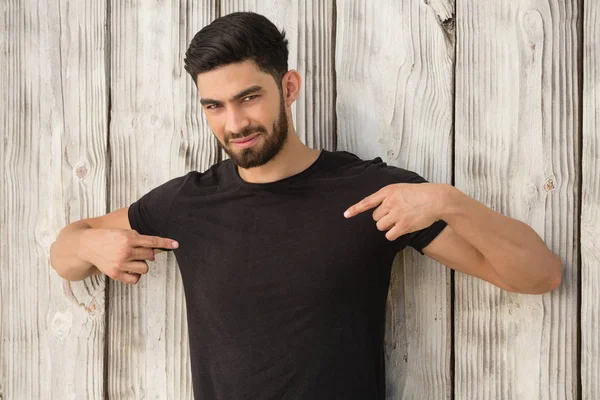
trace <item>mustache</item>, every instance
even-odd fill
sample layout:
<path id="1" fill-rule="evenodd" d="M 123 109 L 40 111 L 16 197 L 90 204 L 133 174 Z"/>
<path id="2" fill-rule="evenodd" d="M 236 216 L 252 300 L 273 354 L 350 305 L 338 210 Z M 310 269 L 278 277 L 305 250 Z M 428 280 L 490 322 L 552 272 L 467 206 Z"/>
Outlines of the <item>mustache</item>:
<path id="1" fill-rule="evenodd" d="M 237 139 L 241 139 L 256 133 L 267 133 L 267 131 L 265 127 L 261 125 L 257 126 L 249 126 L 244 128 L 241 132 L 237 133 L 230 133 L 227 139 L 228 143 L 231 140 Z"/>

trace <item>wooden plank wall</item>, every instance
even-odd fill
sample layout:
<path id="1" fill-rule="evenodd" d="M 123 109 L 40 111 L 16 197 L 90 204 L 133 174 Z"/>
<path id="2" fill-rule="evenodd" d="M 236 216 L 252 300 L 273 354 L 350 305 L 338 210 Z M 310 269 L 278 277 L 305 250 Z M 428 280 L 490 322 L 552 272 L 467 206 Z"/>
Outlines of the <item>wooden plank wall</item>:
<path id="1" fill-rule="evenodd" d="M 582 399 L 592 399 L 600 397 L 600 303 L 598 299 L 600 292 L 600 128 L 600 5 L 597 1 L 593 2 L 587 1 L 584 8 L 583 57 L 583 111 L 582 194 L 581 237 L 581 257 L 582 261 L 581 282 L 582 301 L 581 306 L 581 367 Z"/>
<path id="2" fill-rule="evenodd" d="M 581 20 L 579 4 L 575 1 L 552 0 L 547 2 L 502 0 L 493 2 L 477 1 L 457 3 L 458 29 L 456 76 L 455 182 L 457 187 L 472 197 L 505 214 L 529 224 L 564 261 L 563 283 L 557 291 L 541 296 L 522 295 L 506 292 L 480 280 L 461 274 L 456 274 L 455 321 L 455 377 L 457 398 L 498 399 L 577 399 L 577 303 L 580 148 L 579 94 L 581 77 L 578 66 Z"/>
<path id="3" fill-rule="evenodd" d="M 386 343 L 388 399 L 595 399 L 600 397 L 600 304 L 595 300 L 600 289 L 600 68 L 600 7 L 594 0 L 501 1 L 393 0 L 216 0 L 159 2 L 11 0 L 0 2 L 0 126 L 4 132 L 0 145 L 0 399 L 47 398 L 192 398 L 183 287 L 173 255 L 161 254 L 137 286 L 129 286 L 97 276 L 82 282 L 65 282 L 49 267 L 49 248 L 62 225 L 127 206 L 153 187 L 190 170 L 203 170 L 223 158 L 199 107 L 197 92 L 183 68 L 183 56 L 193 35 L 214 18 L 233 11 L 250 10 L 265 14 L 288 33 L 291 67 L 301 72 L 304 87 L 293 112 L 300 138 L 311 147 L 352 151 L 365 159 L 380 156 L 388 163 L 414 170 L 433 182 L 449 182 L 484 204 L 530 224 L 565 261 L 563 286 L 551 294 L 532 296 L 512 294 L 462 274 L 455 273 L 408 248 L 395 259 L 388 303 Z"/>
<path id="4" fill-rule="evenodd" d="M 0 38 L 0 124 L 2 131 L 1 148 L 0 299 L 2 311 L 0 321 L 0 399 L 47 399 L 49 389 L 53 398 L 101 398 L 103 394 L 106 332 L 105 323 L 105 277 L 95 276 L 83 282 L 66 282 L 53 272 L 49 263 L 49 248 L 60 229 L 67 223 L 106 212 L 107 158 L 107 126 L 106 3 L 99 0 L 79 2 L 36 0 L 0 2 L 2 23 Z"/>

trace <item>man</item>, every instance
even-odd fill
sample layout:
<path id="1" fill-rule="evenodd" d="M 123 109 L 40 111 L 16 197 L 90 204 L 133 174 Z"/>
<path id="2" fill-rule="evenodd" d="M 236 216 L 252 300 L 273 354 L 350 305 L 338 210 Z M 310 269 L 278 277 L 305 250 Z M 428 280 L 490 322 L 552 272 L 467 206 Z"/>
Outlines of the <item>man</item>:
<path id="1" fill-rule="evenodd" d="M 493 211 L 449 185 L 430 183 L 414 172 L 386 165 L 379 157 L 367 162 L 350 153 L 311 149 L 300 142 L 292 124 L 291 106 L 300 91 L 301 77 L 287 66 L 288 51 L 285 36 L 265 17 L 252 13 L 234 13 L 216 20 L 195 35 L 186 54 L 185 67 L 196 84 L 206 116 L 218 142 L 231 158 L 203 172 L 193 171 L 155 188 L 130 206 L 100 217 L 75 222 L 64 228 L 51 248 L 52 267 L 65 279 L 78 280 L 100 273 L 132 285 L 148 272 L 147 260 L 153 260 L 156 249 L 175 250 L 185 290 L 195 399 L 383 399 L 385 394 L 383 339 L 385 307 L 391 264 L 396 253 L 408 245 L 456 270 L 484 279 L 506 290 L 525 293 L 544 293 L 557 287 L 561 280 L 561 261 L 527 225 Z"/>

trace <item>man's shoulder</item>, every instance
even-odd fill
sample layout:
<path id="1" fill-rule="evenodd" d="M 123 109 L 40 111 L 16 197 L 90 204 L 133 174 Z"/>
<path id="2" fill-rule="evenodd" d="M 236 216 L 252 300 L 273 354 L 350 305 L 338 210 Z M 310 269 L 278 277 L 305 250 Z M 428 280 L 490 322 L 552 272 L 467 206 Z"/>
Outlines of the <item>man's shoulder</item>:
<path id="1" fill-rule="evenodd" d="M 369 158 L 367 157 L 363 158 L 353 153 L 346 151 L 336 151 L 330 153 L 328 159 L 328 166 L 330 170 L 335 171 L 335 175 L 343 175 L 360 176 L 383 183 L 391 183 L 412 182 L 424 180 L 417 173 L 398 166 L 390 165 L 380 157 Z"/>
<path id="2" fill-rule="evenodd" d="M 342 150 L 337 150 L 335 151 L 326 151 L 327 155 L 328 155 L 327 159 L 332 162 L 344 165 L 347 164 L 358 164 L 368 162 L 370 160 L 366 160 L 351 152 Z"/>
<path id="3" fill-rule="evenodd" d="M 364 159 L 351 152 L 338 150 L 339 151 L 326 152 L 327 157 L 325 157 L 322 164 L 322 168 L 326 170 L 335 171 L 338 173 L 342 173 L 346 172 L 353 173 L 361 172 L 373 164 L 376 163 L 382 162 L 381 158 L 378 157 L 374 159 Z"/>

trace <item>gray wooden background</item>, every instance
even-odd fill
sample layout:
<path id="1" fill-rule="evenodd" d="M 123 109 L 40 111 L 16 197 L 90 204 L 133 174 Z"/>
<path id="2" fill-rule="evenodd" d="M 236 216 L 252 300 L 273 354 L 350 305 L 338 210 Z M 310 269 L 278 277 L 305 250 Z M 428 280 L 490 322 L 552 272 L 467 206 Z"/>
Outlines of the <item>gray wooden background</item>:
<path id="1" fill-rule="evenodd" d="M 431 181 L 451 183 L 490 207 L 530 224 L 565 262 L 563 284 L 557 291 L 539 296 L 514 294 L 448 269 L 408 249 L 396 257 L 388 306 L 387 357 L 389 399 L 600 399 L 600 23 L 600 3 L 595 0 L 315 0 L 233 0 L 109 1 L 91 0 L 1 0 L 0 5 L 0 155 L 0 303 L 0 399 L 192 399 L 184 297 L 180 276 L 172 255 L 161 255 L 137 286 L 128 286 L 97 276 L 75 284 L 62 280 L 49 265 L 49 247 L 65 224 L 127 206 L 150 189 L 189 170 L 203 170 L 222 158 L 203 116 L 192 81 L 183 69 L 183 55 L 192 36 L 215 17 L 238 10 L 252 10 L 265 14 L 286 31 L 290 40 L 290 65 L 304 77 L 303 91 L 295 106 L 295 123 L 301 139 L 311 147 L 352 151 L 365 159 L 380 156 L 387 162 L 417 171 Z"/>

